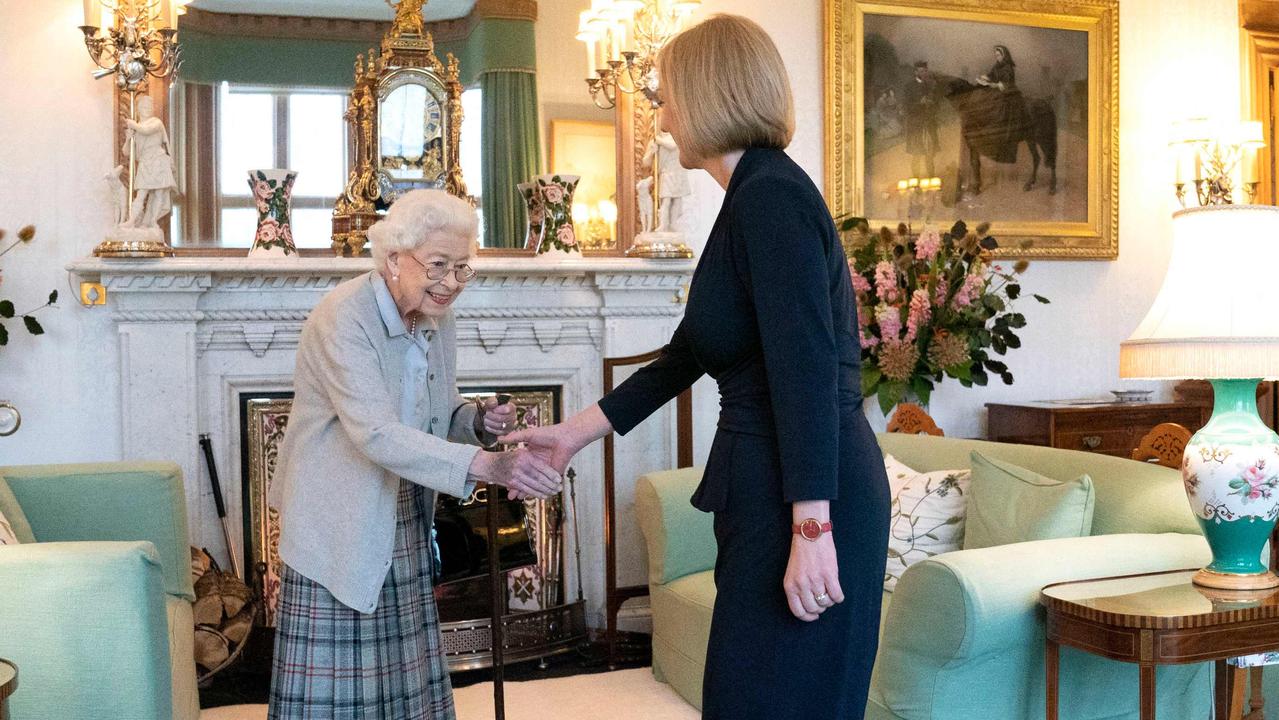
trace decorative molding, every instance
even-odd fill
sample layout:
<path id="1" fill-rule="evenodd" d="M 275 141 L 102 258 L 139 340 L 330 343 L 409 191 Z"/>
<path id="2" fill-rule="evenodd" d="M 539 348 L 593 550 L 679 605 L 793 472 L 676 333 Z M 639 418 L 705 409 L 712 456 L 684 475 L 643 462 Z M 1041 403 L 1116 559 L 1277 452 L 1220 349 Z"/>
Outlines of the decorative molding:
<path id="1" fill-rule="evenodd" d="M 177 273 L 160 273 L 156 274 L 103 272 L 101 283 L 110 292 L 143 292 L 170 291 L 185 292 L 206 290 L 212 286 L 212 278 L 206 273 L 181 274 Z"/>
<path id="2" fill-rule="evenodd" d="M 528 322 L 465 321 L 457 323 L 457 344 L 458 348 L 471 347 L 481 347 L 489 355 L 495 354 L 501 347 L 538 347 L 544 354 L 555 348 L 566 346 L 590 346 L 597 352 L 601 350 L 602 330 L 599 323 L 585 322 Z"/>
<path id="3" fill-rule="evenodd" d="M 270 349 L 296 349 L 300 338 L 302 325 L 298 322 L 279 324 L 267 322 L 249 322 L 245 323 L 215 326 L 207 331 L 196 333 L 196 352 L 202 356 L 210 350 L 236 351 L 249 350 L 257 358 L 263 358 Z"/>
<path id="4" fill-rule="evenodd" d="M 235 322 L 288 321 L 300 323 L 306 320 L 310 311 L 305 309 L 256 310 L 252 309 L 234 310 L 178 310 L 149 309 L 145 310 L 118 310 L 111 315 L 118 322 L 138 323 L 143 322 L 170 323 L 175 322 Z"/>
<path id="5" fill-rule="evenodd" d="M 198 322 L 205 319 L 205 313 L 197 310 L 118 310 L 111 315 L 113 319 L 121 323 L 157 323 Z"/>
<path id="6" fill-rule="evenodd" d="M 546 308 L 526 307 L 496 308 L 463 308 L 455 310 L 455 316 L 458 320 L 469 319 L 477 320 L 500 319 L 537 319 L 560 318 L 590 318 L 599 316 L 598 308 L 588 307 L 550 307 Z"/>
<path id="7" fill-rule="evenodd" d="M 687 275 L 675 273 L 665 274 L 649 274 L 639 275 L 631 273 L 620 274 L 604 273 L 595 274 L 595 286 L 603 290 L 630 289 L 654 289 L 658 290 L 682 288 L 689 280 Z"/>
<path id="8" fill-rule="evenodd" d="M 633 307 L 608 307 L 600 308 L 599 315 L 606 318 L 640 318 L 663 317 L 678 317 L 684 313 L 684 304 L 673 302 L 670 306 L 654 307 L 637 306 Z"/>
<path id="9" fill-rule="evenodd" d="M 258 291 L 266 289 L 277 290 L 315 290 L 328 291 L 353 276 L 339 275 L 315 275 L 311 274 L 295 275 L 269 275 L 255 274 L 253 275 L 228 275 L 218 276 L 215 281 L 215 289 L 230 291 Z"/>

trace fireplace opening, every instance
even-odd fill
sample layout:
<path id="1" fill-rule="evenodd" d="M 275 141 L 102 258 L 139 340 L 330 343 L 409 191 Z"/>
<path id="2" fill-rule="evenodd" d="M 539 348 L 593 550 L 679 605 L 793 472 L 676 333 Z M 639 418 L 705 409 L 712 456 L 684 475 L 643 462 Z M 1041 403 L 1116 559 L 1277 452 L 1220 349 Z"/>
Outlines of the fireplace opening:
<path id="1" fill-rule="evenodd" d="M 503 610 L 504 658 L 509 662 L 539 658 L 576 647 L 587 636 L 580 587 L 569 597 L 564 583 L 565 494 L 545 501 L 513 501 L 500 497 L 499 560 L 507 587 Z M 486 507 L 489 497 L 482 487 L 466 499 L 438 496 L 433 534 L 438 579 L 435 590 L 445 654 L 451 671 L 470 669 L 491 665 L 491 599 L 488 582 Z M 292 403 L 292 392 L 261 392 L 240 394 L 241 469 L 244 566 L 249 584 L 262 600 L 258 624 L 273 628 L 279 591 L 279 515 L 266 500 Z M 559 387 L 517 387 L 471 387 L 460 390 L 464 398 L 481 399 L 500 393 L 510 394 L 518 410 L 517 428 L 560 422 L 562 393 Z"/>

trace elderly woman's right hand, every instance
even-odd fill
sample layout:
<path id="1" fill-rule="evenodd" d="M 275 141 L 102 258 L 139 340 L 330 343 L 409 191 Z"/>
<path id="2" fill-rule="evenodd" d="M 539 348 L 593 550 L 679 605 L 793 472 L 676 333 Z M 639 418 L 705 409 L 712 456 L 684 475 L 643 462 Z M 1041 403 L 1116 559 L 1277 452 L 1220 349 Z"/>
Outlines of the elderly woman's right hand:
<path id="1" fill-rule="evenodd" d="M 529 450 L 521 449 L 504 452 L 478 452 L 469 469 L 471 479 L 505 487 L 519 497 L 530 497 L 543 498 L 559 493 L 562 488 L 562 477 L 550 465 Z"/>

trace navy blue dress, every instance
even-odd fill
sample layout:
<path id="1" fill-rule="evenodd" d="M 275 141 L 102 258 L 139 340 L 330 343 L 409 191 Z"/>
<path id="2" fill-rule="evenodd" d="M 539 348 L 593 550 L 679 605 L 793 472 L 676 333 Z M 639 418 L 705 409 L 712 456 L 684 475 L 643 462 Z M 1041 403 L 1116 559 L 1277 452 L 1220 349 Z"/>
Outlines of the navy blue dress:
<path id="1" fill-rule="evenodd" d="M 599 402 L 617 433 L 624 434 L 707 372 L 718 381 L 722 409 L 705 474 L 692 500 L 695 507 L 713 513 L 718 550 L 715 572 L 717 590 L 704 678 L 703 717 L 709 720 L 859 719 L 863 716 L 875 654 L 888 531 L 889 489 L 878 444 L 862 413 L 855 299 L 844 254 L 824 200 L 807 175 L 782 150 L 747 149 L 735 170 L 691 284 L 685 316 L 661 356 Z M 844 600 L 810 624 L 793 617 L 782 586 L 791 546 L 792 501 L 829 499 Z"/>

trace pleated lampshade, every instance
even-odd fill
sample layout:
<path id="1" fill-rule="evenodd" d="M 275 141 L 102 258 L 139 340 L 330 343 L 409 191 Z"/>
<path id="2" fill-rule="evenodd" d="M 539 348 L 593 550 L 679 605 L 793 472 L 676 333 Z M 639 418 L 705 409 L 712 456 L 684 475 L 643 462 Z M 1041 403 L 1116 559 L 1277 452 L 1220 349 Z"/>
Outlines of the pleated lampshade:
<path id="1" fill-rule="evenodd" d="M 1126 378 L 1157 379 L 1279 379 L 1279 302 L 1274 301 L 1279 284 L 1279 207 L 1252 205 L 1217 205 L 1180 210 L 1173 215 L 1173 241 L 1171 258 L 1163 284 L 1148 314 L 1120 350 L 1120 376 Z"/>

